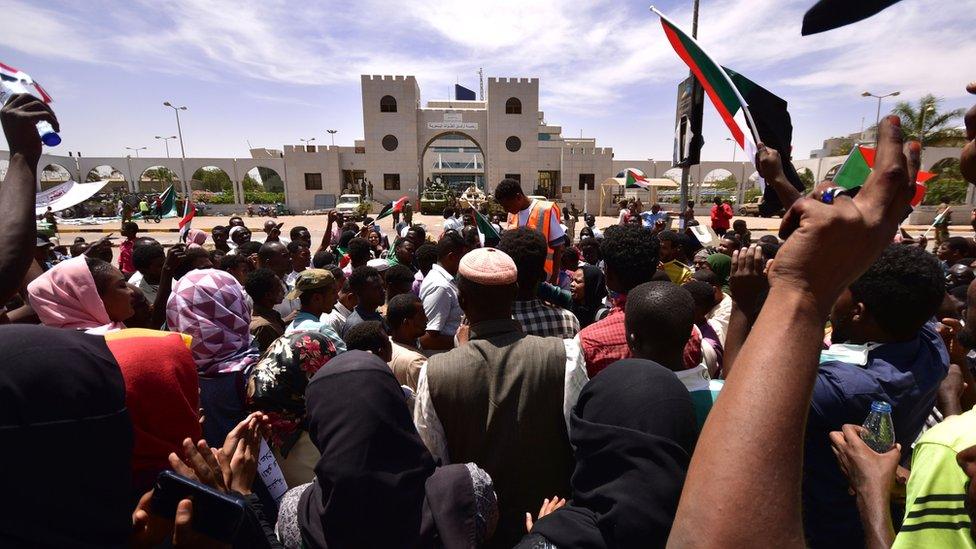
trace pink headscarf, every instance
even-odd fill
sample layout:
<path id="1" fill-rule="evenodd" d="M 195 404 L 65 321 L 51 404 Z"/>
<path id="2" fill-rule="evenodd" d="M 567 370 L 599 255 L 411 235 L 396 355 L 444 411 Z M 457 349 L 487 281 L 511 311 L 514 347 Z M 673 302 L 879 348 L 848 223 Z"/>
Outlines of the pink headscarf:
<path id="1" fill-rule="evenodd" d="M 80 329 L 99 334 L 125 328 L 124 324 L 111 321 L 100 297 L 93 277 L 86 261 L 86 256 L 80 256 L 62 262 L 43 274 L 28 285 L 27 290 L 31 306 L 44 325 L 57 328 Z"/>
<path id="2" fill-rule="evenodd" d="M 207 375 L 244 370 L 256 362 L 259 356 L 257 349 L 251 349 L 252 337 L 249 330 L 251 314 L 245 299 L 243 289 L 235 278 L 226 272 L 214 269 L 192 270 L 177 281 L 167 303 L 167 323 L 170 330 L 184 333 L 192 336 L 191 350 L 199 372 Z"/>
<path id="3" fill-rule="evenodd" d="M 190 229 L 187 234 L 187 238 L 186 241 L 188 245 L 193 246 L 202 246 L 206 241 L 208 237 L 207 233 L 201 230 L 197 229 Z"/>

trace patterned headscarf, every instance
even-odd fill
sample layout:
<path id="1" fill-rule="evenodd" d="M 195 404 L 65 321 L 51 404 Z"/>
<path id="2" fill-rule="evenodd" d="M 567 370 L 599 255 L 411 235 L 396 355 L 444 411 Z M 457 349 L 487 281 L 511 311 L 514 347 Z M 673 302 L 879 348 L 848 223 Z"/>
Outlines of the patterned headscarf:
<path id="1" fill-rule="evenodd" d="M 170 330 L 181 332 L 192 336 L 191 350 L 199 372 L 206 375 L 245 370 L 257 360 L 259 351 L 251 348 L 251 335 L 249 331 L 251 313 L 246 304 L 242 287 L 232 275 L 216 269 L 203 269 L 189 272 L 178 281 L 167 303 L 167 322 Z"/>

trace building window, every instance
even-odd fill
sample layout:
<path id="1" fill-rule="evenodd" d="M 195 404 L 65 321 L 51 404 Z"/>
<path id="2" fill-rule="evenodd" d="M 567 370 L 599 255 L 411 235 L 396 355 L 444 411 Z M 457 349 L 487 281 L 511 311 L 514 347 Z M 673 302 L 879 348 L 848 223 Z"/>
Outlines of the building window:
<path id="1" fill-rule="evenodd" d="M 389 134 L 384 136 L 382 140 L 382 145 L 385 150 L 390 151 L 395 151 L 398 146 L 398 140 L 393 134 Z"/>
<path id="2" fill-rule="evenodd" d="M 380 112 L 388 112 L 393 113 L 397 112 L 397 103 L 395 98 L 389 95 L 381 97 L 380 104 Z"/>
<path id="3" fill-rule="evenodd" d="M 521 140 L 516 136 L 511 136 L 507 138 L 505 143 L 507 150 L 514 153 L 519 151 L 521 147 Z"/>
<path id="4" fill-rule="evenodd" d="M 504 178 L 507 179 L 512 179 L 516 181 L 521 182 L 521 174 L 517 173 L 512 173 L 514 174 L 505 174 Z"/>
<path id="5" fill-rule="evenodd" d="M 305 190 L 322 190 L 323 188 L 322 177 L 321 173 L 304 173 L 305 181 Z"/>
<path id="6" fill-rule="evenodd" d="M 400 174 L 384 174 L 384 190 L 400 190 Z"/>
<path id="7" fill-rule="evenodd" d="M 591 190 L 595 190 L 595 175 L 591 173 L 592 174 L 588 174 L 581 173 L 579 176 L 579 190 L 585 190 L 583 189 Z"/>
<path id="8" fill-rule="evenodd" d="M 547 133 L 538 133 L 538 137 L 537 135 L 539 141 L 547 141 L 551 140 L 551 134 Z"/>
<path id="9" fill-rule="evenodd" d="M 506 114 L 522 114 L 522 106 L 521 102 L 518 98 L 512 97 L 506 101 Z"/>

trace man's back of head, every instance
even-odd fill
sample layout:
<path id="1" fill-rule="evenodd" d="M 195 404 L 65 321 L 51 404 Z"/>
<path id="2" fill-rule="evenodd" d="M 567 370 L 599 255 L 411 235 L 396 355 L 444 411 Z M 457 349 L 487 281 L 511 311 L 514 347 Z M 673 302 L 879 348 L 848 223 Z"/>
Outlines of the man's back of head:
<path id="1" fill-rule="evenodd" d="M 548 249 L 547 243 L 541 233 L 524 227 L 503 232 L 498 249 L 508 254 L 518 267 L 519 299 L 533 299 L 537 293 L 537 285 L 546 275 L 544 268 Z"/>
<path id="2" fill-rule="evenodd" d="M 682 352 L 689 338 L 694 320 L 695 303 L 691 294 L 685 289 L 670 282 L 657 281 L 644 283 L 632 289 L 628 295 L 625 313 L 625 322 L 628 344 L 635 357 L 651 360 L 675 371 L 683 369 L 682 360 Z"/>
<path id="3" fill-rule="evenodd" d="M 494 194 L 495 198 L 503 207 L 508 213 L 513 214 L 517 213 L 523 209 L 528 200 L 523 191 L 520 184 L 517 180 L 509 178 L 505 178 L 496 186 Z"/>
<path id="4" fill-rule="evenodd" d="M 370 352 L 382 359 L 385 362 L 389 362 L 392 358 L 392 345 L 390 341 L 382 322 L 378 321 L 365 321 L 349 328 L 343 337 L 348 350 L 358 350 Z"/>
<path id="5" fill-rule="evenodd" d="M 626 294 L 637 285 L 649 281 L 657 270 L 659 259 L 659 243 L 650 230 L 638 226 L 616 225 L 608 228 L 600 245 L 600 254 L 606 266 L 607 285 L 609 289 L 622 294 Z"/>

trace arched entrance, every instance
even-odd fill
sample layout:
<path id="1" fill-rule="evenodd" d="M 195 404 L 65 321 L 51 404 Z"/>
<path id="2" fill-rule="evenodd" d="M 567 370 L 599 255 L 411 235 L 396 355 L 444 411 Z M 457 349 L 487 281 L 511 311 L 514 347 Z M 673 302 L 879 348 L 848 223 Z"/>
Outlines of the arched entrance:
<path id="1" fill-rule="evenodd" d="M 234 204 L 234 185 L 230 176 L 221 168 L 214 166 L 205 166 L 196 170 L 191 177 L 189 184 L 193 202 L 203 202 L 209 204 Z"/>
<path id="2" fill-rule="evenodd" d="M 244 204 L 272 204 L 280 202 L 285 202 L 284 183 L 278 172 L 271 168 L 257 166 L 248 171 L 240 182 L 244 193 Z"/>
<path id="3" fill-rule="evenodd" d="M 162 192 L 171 185 L 175 186 L 176 191 L 179 192 L 181 187 L 180 179 L 176 172 L 163 166 L 154 166 L 147 169 L 140 175 L 139 184 L 140 192 Z"/>
<path id="4" fill-rule="evenodd" d="M 432 182 L 439 181 L 458 195 L 472 185 L 483 191 L 485 190 L 485 161 L 484 148 L 469 134 L 458 131 L 447 131 L 434 136 L 421 148 L 419 170 L 420 192 L 428 181 Z"/>
<path id="5" fill-rule="evenodd" d="M 56 163 L 51 163 L 44 167 L 40 174 L 40 186 L 41 190 L 46 190 L 66 182 L 72 178 L 70 171 L 63 166 Z"/>
<path id="6" fill-rule="evenodd" d="M 128 185 L 125 176 L 122 171 L 110 165 L 100 165 L 91 169 L 86 176 L 85 182 L 94 182 L 108 180 L 109 182 L 101 191 L 110 193 L 116 190 L 127 191 Z"/>
<path id="7" fill-rule="evenodd" d="M 720 196 L 724 199 L 736 196 L 736 191 L 739 185 L 738 180 L 730 170 L 720 168 L 712 170 L 705 174 L 701 181 L 696 187 L 696 202 L 702 203 L 707 202 L 711 202 L 715 196 Z"/>

